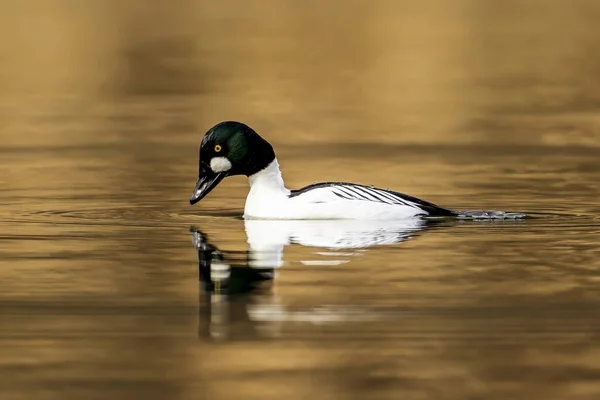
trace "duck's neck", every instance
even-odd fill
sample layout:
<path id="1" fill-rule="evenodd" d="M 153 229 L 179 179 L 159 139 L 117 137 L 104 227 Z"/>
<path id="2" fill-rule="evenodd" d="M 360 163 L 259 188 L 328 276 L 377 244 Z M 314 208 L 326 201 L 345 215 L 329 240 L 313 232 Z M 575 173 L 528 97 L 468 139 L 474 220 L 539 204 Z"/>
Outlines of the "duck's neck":
<path id="1" fill-rule="evenodd" d="M 278 162 L 276 157 L 267 167 L 249 177 L 250 189 L 251 193 L 263 192 L 268 193 L 271 195 L 289 195 L 290 192 L 287 188 L 286 190 Z"/>

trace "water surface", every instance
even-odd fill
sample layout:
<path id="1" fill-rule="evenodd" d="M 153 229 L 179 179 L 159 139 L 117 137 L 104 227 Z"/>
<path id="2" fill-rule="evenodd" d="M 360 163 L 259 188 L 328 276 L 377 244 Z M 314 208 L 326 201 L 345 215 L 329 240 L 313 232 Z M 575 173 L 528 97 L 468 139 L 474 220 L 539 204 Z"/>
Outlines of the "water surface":
<path id="1" fill-rule="evenodd" d="M 0 184 L 0 398 L 5 399 L 147 398 L 152 399 L 242 398 L 391 399 L 590 399 L 600 397 L 600 283 L 599 220 L 600 142 L 599 7 L 590 2 L 545 1 L 543 7 L 517 1 L 498 6 L 478 1 L 442 2 L 329 2 L 209 2 L 175 1 L 165 5 L 110 1 L 87 4 L 56 1 L 0 4 L 0 46 Z M 248 185 L 242 176 L 226 180 L 195 208 L 187 203 L 197 175 L 197 145 L 205 130 L 224 118 L 246 121 L 275 146 L 287 185 L 293 189 L 317 181 L 341 180 L 388 187 L 452 208 L 521 211 L 532 217 L 522 221 L 454 221 L 373 225 L 279 223 L 251 227 L 240 218 Z"/>

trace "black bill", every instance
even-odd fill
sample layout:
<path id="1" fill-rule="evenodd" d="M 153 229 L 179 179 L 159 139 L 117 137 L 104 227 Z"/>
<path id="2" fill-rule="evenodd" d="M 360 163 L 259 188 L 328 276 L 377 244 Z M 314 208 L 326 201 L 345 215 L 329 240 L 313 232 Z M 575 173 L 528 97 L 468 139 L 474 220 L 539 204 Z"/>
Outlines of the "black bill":
<path id="1" fill-rule="evenodd" d="M 213 189 L 219 184 L 219 182 L 227 176 L 227 172 L 216 173 L 212 171 L 209 167 L 202 165 L 200 169 L 199 177 L 190 200 L 190 204 L 192 205 L 198 202 L 203 198 Z"/>

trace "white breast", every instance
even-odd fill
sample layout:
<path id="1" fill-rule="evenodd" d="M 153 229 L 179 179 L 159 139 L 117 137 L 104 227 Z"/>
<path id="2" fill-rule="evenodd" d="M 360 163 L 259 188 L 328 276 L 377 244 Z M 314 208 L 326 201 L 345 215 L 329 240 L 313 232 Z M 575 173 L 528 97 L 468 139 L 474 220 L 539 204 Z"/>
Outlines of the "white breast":
<path id="1" fill-rule="evenodd" d="M 246 200 L 244 218 L 265 219 L 291 219 L 285 216 L 290 212 L 288 210 L 287 201 L 290 191 L 285 188 L 277 160 L 276 158 L 270 165 L 261 171 L 249 177 L 250 191 Z"/>

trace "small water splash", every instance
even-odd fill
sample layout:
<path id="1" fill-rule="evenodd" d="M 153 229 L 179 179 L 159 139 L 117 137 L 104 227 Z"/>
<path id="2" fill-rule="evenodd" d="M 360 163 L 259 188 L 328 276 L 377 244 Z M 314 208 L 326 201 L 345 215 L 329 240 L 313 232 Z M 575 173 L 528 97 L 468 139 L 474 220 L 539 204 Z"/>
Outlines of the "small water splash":
<path id="1" fill-rule="evenodd" d="M 465 219 L 480 220 L 487 219 L 504 220 L 509 219 L 511 220 L 528 218 L 526 214 L 518 212 L 509 212 L 493 210 L 459 210 L 457 218 L 461 219 Z"/>

